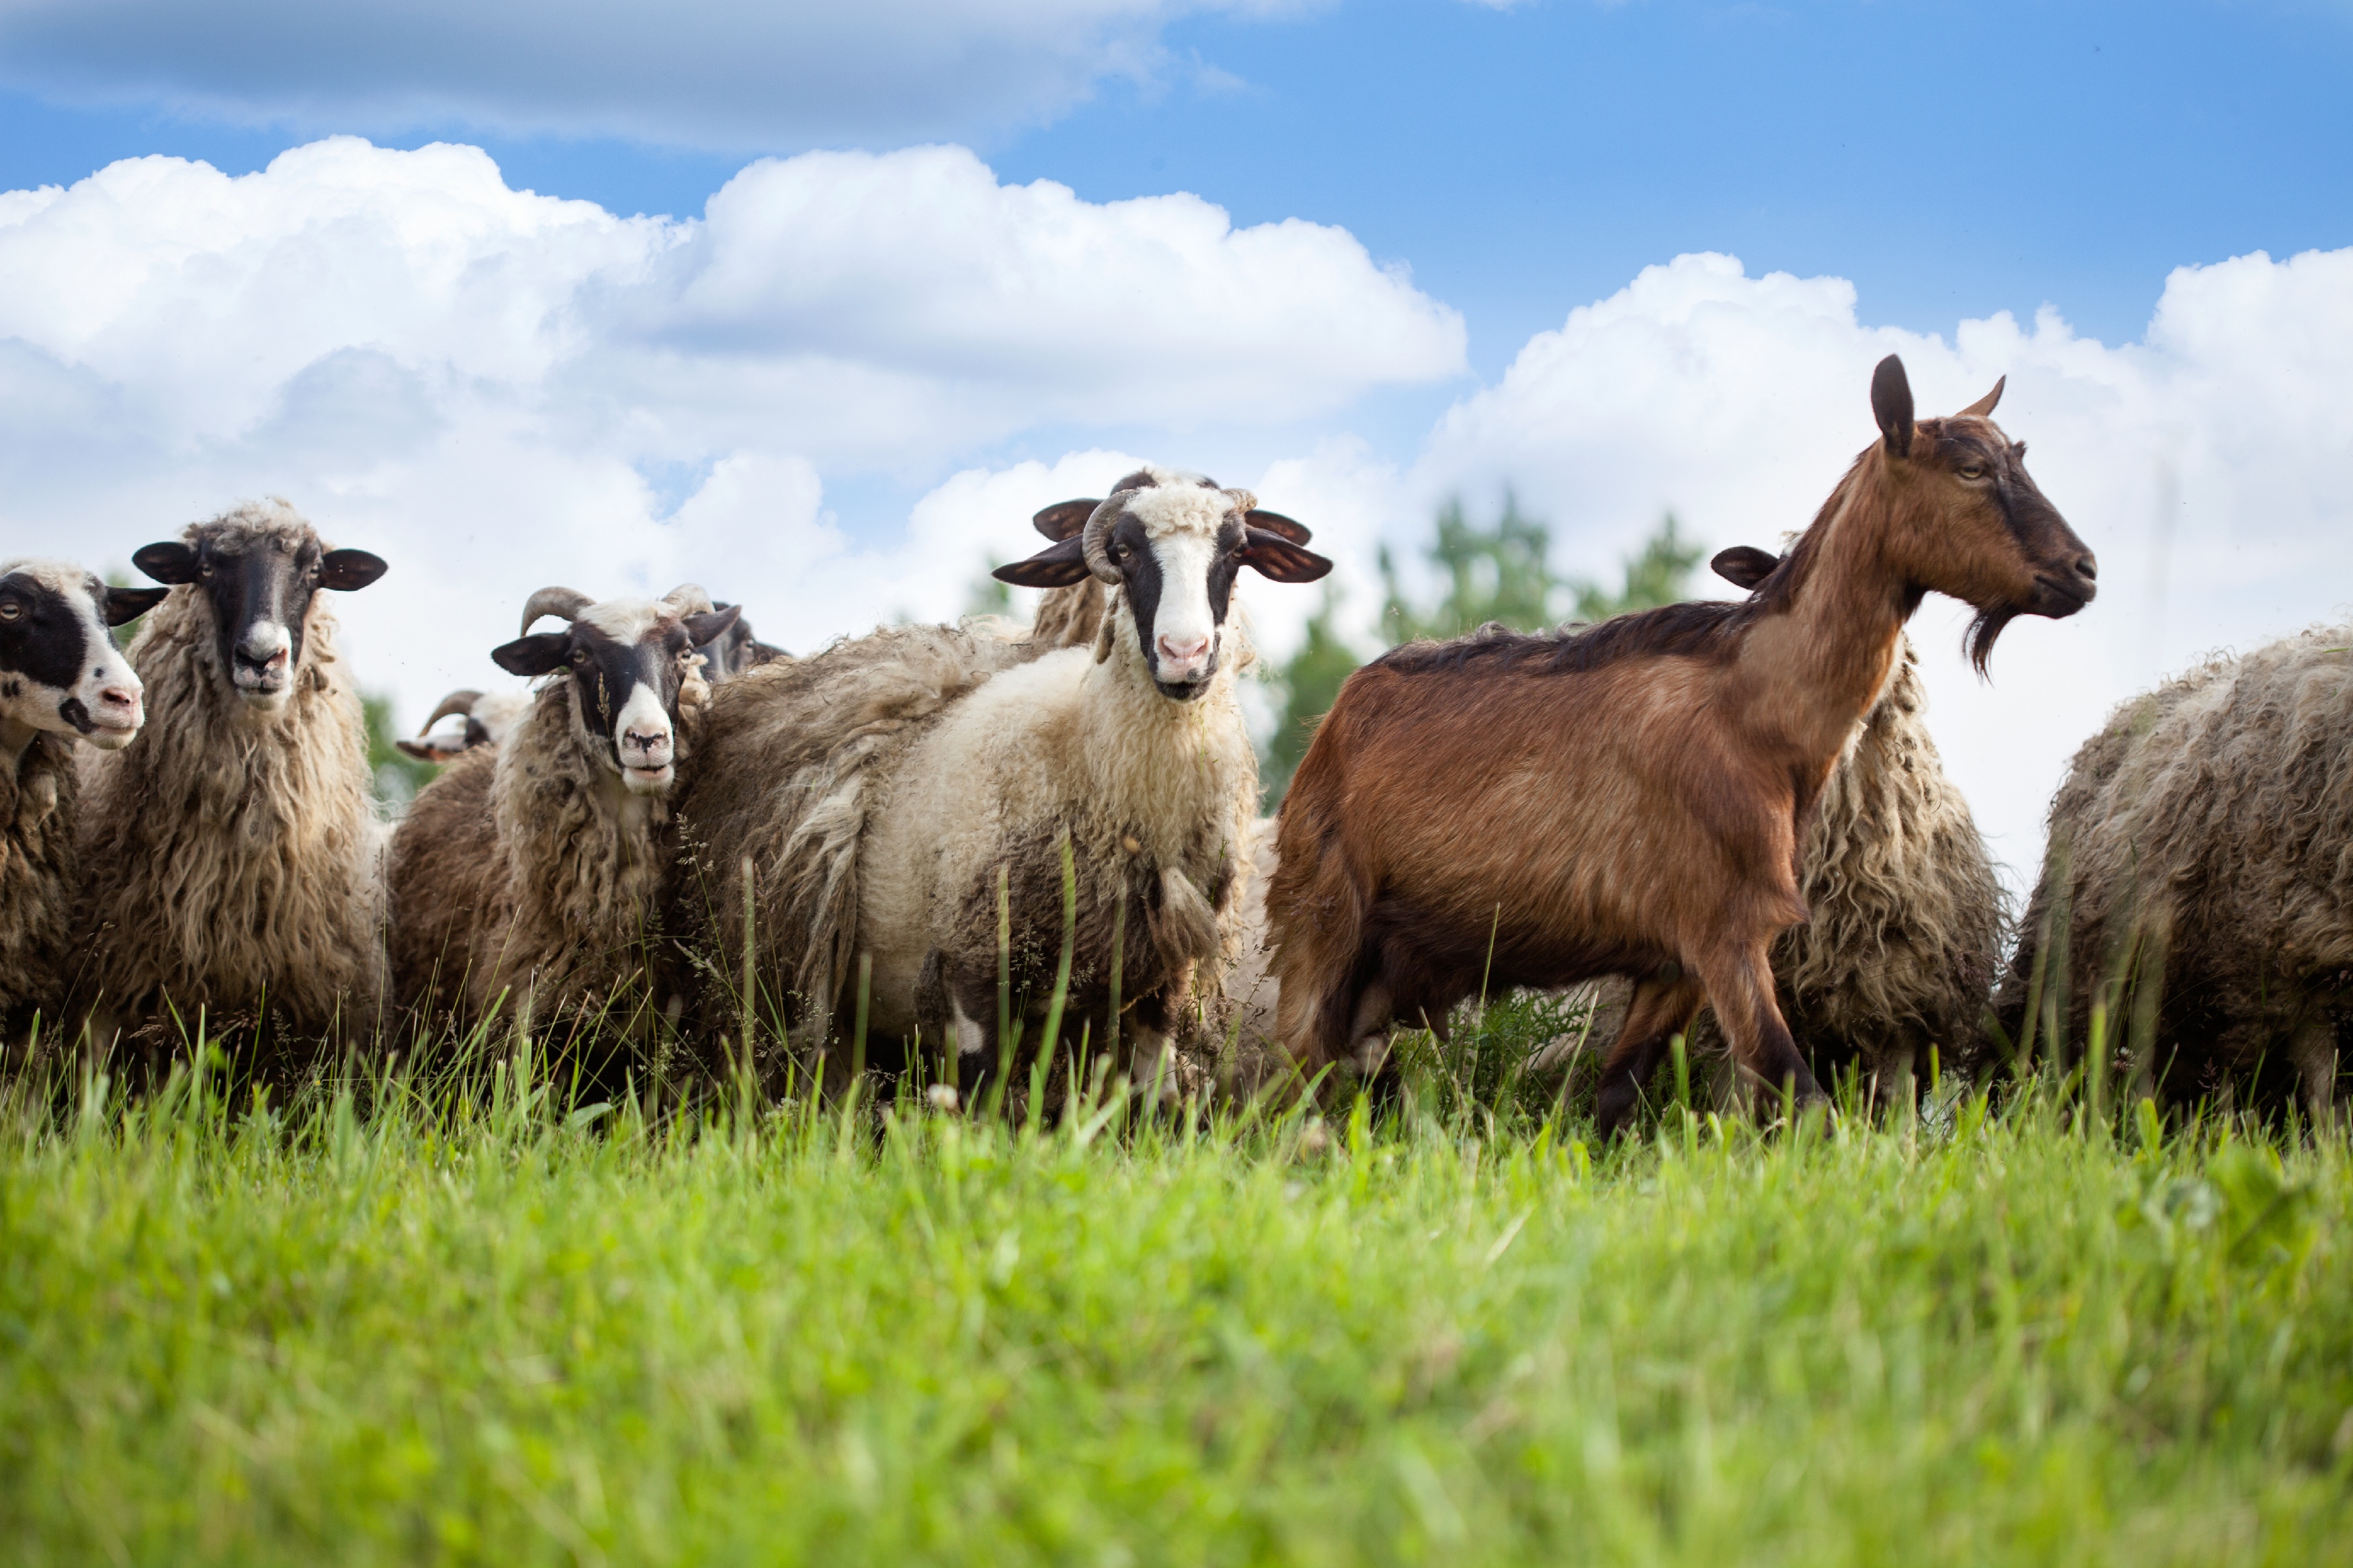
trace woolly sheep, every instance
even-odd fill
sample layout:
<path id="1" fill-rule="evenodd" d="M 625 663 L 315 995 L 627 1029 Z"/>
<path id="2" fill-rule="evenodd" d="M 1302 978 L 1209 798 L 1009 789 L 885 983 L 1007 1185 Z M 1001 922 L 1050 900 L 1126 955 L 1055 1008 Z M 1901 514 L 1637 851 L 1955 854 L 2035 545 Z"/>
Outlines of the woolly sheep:
<path id="1" fill-rule="evenodd" d="M 488 1017 L 503 992 L 527 990 L 540 1016 L 601 1006 L 648 978 L 642 954 L 649 923 L 659 916 L 674 847 L 669 800 L 711 697 L 694 646 L 723 635 L 738 616 L 734 606 L 715 610 L 701 589 L 687 584 L 660 600 L 592 600 L 572 589 L 548 588 L 532 595 L 522 615 L 523 636 L 492 655 L 511 674 L 550 677 L 503 743 L 472 747 L 420 793 L 394 836 L 386 872 L 392 893 L 391 952 L 396 994 L 404 1005 L 433 1011 L 452 1006 L 470 1020 Z M 531 626 L 548 614 L 568 621 L 566 630 L 529 636 Z"/>
<path id="2" fill-rule="evenodd" d="M 2331 1114 L 2339 1067 L 2337 1030 L 2353 996 L 2353 625 L 2314 628 L 2237 658 L 2222 656 L 2121 707 L 2075 756 L 2050 809 L 2047 855 L 1997 1007 L 2013 1042 L 2033 1026 L 2038 1055 L 2051 1050 L 2053 1025 L 2063 1021 L 2071 1049 L 2084 1048 L 2094 995 L 2106 994 L 2109 1038 L 2128 1052 L 2116 1065 L 2170 1096 L 2232 1095 L 2242 1083 L 2263 1100 L 2300 1090 L 2316 1120 Z"/>
<path id="3" fill-rule="evenodd" d="M 103 1020 L 133 1026 L 176 1007 L 185 1017 L 269 1007 L 280 1026 L 310 1035 L 373 1012 L 382 986 L 380 848 L 362 708 L 333 647 L 334 622 L 319 590 L 358 591 L 378 579 L 385 563 L 364 551 L 330 548 L 290 505 L 277 500 L 246 505 L 134 553 L 134 563 L 171 590 L 143 622 L 128 657 L 146 688 L 151 731 L 141 745 L 100 757 L 88 773 L 80 839 L 87 877 L 75 920 L 76 1000 L 100 1007 Z"/>
<path id="4" fill-rule="evenodd" d="M 1000 871 L 1009 916 L 1013 985 L 1031 1022 L 1044 1014 L 1064 930 L 1062 846 L 1068 844 L 1078 890 L 1068 1034 L 1109 1038 L 1113 948 L 1118 947 L 1122 1041 L 1139 1081 L 1159 1078 L 1178 1014 L 1229 951 L 1257 788 L 1256 767 L 1233 688 L 1248 643 L 1225 615 L 1234 574 L 1245 563 L 1279 581 L 1313 581 L 1329 563 L 1302 548 L 1307 531 L 1196 476 L 1148 468 L 1124 479 L 1111 498 L 1049 507 L 1036 521 L 1054 546 L 997 574 L 1018 584 L 1066 590 L 1028 642 L 979 628 L 893 628 L 736 683 L 714 700 L 710 760 L 687 806 L 704 883 L 697 894 L 720 956 L 742 952 L 743 861 L 754 862 L 755 963 L 819 1033 L 845 1023 L 857 954 L 871 956 L 870 1026 L 881 1037 L 954 1045 L 967 1077 L 995 1062 Z M 1092 647 L 1050 646 L 1092 618 Z"/>
<path id="5" fill-rule="evenodd" d="M 79 776 L 72 743 L 81 740 L 102 751 L 120 750 L 135 737 L 144 720 L 142 684 L 115 647 L 111 629 L 151 609 L 164 589 L 112 588 L 78 567 L 52 560 L 0 561 L 0 1032 L 1 1042 L 37 1008 L 54 1024 L 76 879 Z"/>

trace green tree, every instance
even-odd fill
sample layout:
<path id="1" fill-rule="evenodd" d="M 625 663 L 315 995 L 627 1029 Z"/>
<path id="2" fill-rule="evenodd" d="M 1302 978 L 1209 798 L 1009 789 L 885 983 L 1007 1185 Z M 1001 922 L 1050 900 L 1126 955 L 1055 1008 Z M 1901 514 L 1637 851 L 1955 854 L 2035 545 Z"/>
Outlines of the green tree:
<path id="1" fill-rule="evenodd" d="M 1349 674 L 1363 662 L 1362 656 L 1341 637 L 1335 626 L 1340 595 L 1327 580 L 1321 605 L 1307 624 L 1305 638 L 1289 660 L 1270 670 L 1269 680 L 1282 699 L 1282 716 L 1262 760 L 1261 777 L 1268 810 L 1279 804 L 1313 737 L 1314 723 L 1329 710 Z"/>
<path id="2" fill-rule="evenodd" d="M 1556 624 L 1555 597 L 1565 584 L 1550 572 L 1548 529 L 1520 512 L 1514 494 L 1506 491 L 1502 515 L 1491 531 L 1469 523 L 1460 500 L 1450 500 L 1440 511 L 1428 558 L 1441 573 L 1447 585 L 1439 605 L 1425 612 L 1409 604 L 1398 583 L 1394 558 L 1384 546 L 1378 558 L 1386 593 L 1381 626 L 1394 643 L 1422 637 L 1446 638 L 1464 635 L 1493 620 L 1524 632 L 1543 629 Z"/>
<path id="3" fill-rule="evenodd" d="M 1690 596 L 1690 580 L 1704 553 L 1701 547 L 1682 538 L 1675 517 L 1671 511 L 1638 552 L 1626 560 L 1623 587 L 1614 595 L 1593 584 L 1580 581 L 1573 584 L 1577 620 L 1595 623 L 1620 614 L 1678 603 Z"/>
<path id="4" fill-rule="evenodd" d="M 990 616 L 1011 618 L 1015 614 L 1010 585 L 995 577 L 993 574 L 1001 563 L 992 553 L 987 559 L 987 563 L 968 586 L 964 614 L 967 616 Z"/>
<path id="5" fill-rule="evenodd" d="M 394 741 L 398 732 L 393 718 L 393 702 L 389 694 L 363 694 L 362 702 L 368 737 L 369 761 L 375 795 L 381 807 L 390 816 L 400 816 L 415 795 L 440 771 L 438 765 L 411 758 L 398 750 Z"/>

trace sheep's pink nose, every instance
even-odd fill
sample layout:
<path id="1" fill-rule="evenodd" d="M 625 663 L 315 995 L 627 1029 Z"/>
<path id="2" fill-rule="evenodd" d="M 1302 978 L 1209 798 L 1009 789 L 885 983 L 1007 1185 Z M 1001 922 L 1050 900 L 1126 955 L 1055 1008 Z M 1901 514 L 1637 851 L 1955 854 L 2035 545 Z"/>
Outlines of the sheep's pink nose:
<path id="1" fill-rule="evenodd" d="M 1164 661 L 1188 667 L 1207 658 L 1209 647 L 1209 638 L 1205 636 L 1181 643 L 1167 636 L 1162 636 L 1156 640 Z"/>
<path id="2" fill-rule="evenodd" d="M 659 751 L 666 752 L 671 744 L 671 735 L 666 731 L 649 733 L 629 730 L 623 734 L 623 746 L 625 750 L 650 754 Z"/>
<path id="3" fill-rule="evenodd" d="M 132 714 L 137 713 L 142 700 L 140 688 L 113 684 L 101 689 L 97 697 L 102 708 Z"/>

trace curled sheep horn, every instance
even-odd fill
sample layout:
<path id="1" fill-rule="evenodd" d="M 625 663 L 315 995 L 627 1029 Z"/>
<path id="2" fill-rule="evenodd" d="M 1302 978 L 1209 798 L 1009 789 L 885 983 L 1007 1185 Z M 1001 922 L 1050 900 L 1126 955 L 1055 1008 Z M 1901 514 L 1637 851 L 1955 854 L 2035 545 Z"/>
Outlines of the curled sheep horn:
<path id="1" fill-rule="evenodd" d="M 663 596 L 662 603 L 681 616 L 712 613 L 716 606 L 708 592 L 699 584 L 686 583 L 679 585 Z"/>
<path id="2" fill-rule="evenodd" d="M 1258 502 L 1254 492 L 1244 489 L 1229 488 L 1223 491 L 1230 501 L 1233 511 L 1245 515 L 1256 509 Z"/>
<path id="3" fill-rule="evenodd" d="M 1141 492 L 1139 489 L 1124 489 L 1114 492 L 1097 506 L 1085 526 L 1082 539 L 1082 558 L 1092 574 L 1104 583 L 1116 585 L 1124 581 L 1123 574 L 1108 556 L 1108 537 L 1110 531 L 1131 497 Z"/>
<path id="4" fill-rule="evenodd" d="M 429 732 L 441 719 L 454 715 L 470 717 L 474 706 L 483 695 L 479 690 L 460 689 L 452 692 L 444 698 L 424 722 L 417 732 L 420 736 Z"/>
<path id="5" fill-rule="evenodd" d="M 534 592 L 526 602 L 520 633 L 528 634 L 532 626 L 543 616 L 554 616 L 568 622 L 575 618 L 579 612 L 595 603 L 589 596 L 574 589 L 558 586 L 549 586 Z"/>

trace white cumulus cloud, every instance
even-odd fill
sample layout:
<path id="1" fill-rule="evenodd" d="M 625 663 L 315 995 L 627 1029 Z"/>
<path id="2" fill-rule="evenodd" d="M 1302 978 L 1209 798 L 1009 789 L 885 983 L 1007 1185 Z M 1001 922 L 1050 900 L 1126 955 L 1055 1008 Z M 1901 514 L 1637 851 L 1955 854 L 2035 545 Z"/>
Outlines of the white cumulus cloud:
<path id="1" fill-rule="evenodd" d="M 1340 230 L 1294 221 L 1236 229 L 1219 208 L 1185 195 L 1093 205 L 1050 183 L 1007 186 L 962 148 L 814 154 L 748 166 L 692 221 L 634 217 L 510 189 L 480 151 L 449 144 L 398 153 L 343 137 L 296 149 L 247 177 L 164 157 L 121 162 L 75 185 L 0 196 L 0 531 L 104 563 L 243 497 L 282 493 L 341 539 L 385 553 L 396 574 L 344 606 L 364 680 L 396 686 L 412 710 L 448 686 L 472 682 L 529 589 L 556 580 L 601 595 L 695 579 L 751 605 L 763 635 L 801 647 L 900 608 L 930 608 L 944 546 L 920 507 L 907 542 L 842 525 L 825 499 L 848 476 L 948 474 L 991 445 L 1039 429 L 1265 429 L 1333 414 L 1374 387 L 1451 377 L 1463 366 L 1463 323 Z M 1023 509 L 989 534 L 1009 553 L 1027 524 Z M 978 547 L 953 553 L 957 573 L 978 564 Z"/>
<path id="2" fill-rule="evenodd" d="M 297 0 L 0 0 L 0 73 L 21 89 L 105 100 L 154 102 L 237 120 L 380 130 L 457 122 L 529 132 L 611 135 L 737 150 L 972 136 L 1049 119 L 1088 96 L 1104 79 L 1123 77 L 1154 84 L 1181 73 L 1157 39 L 1169 21 L 1203 11 L 1261 14 L 1302 8 L 1284 0 L 865 0 L 853 5 L 794 0 L 606 0 L 586 5 L 522 0 L 490 5 L 448 0 L 353 0 L 329 6 Z"/>

